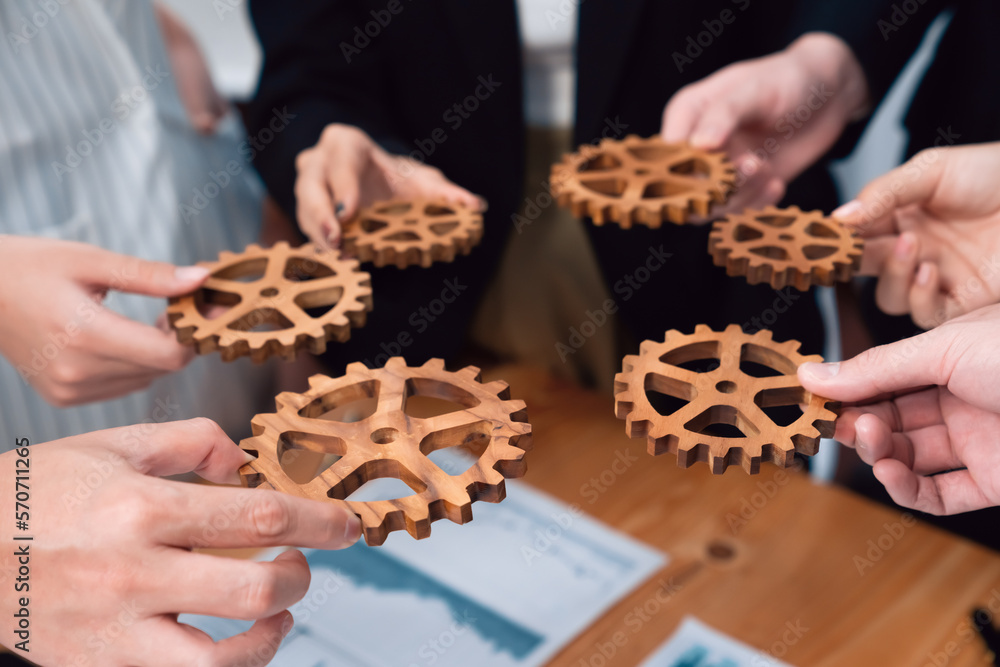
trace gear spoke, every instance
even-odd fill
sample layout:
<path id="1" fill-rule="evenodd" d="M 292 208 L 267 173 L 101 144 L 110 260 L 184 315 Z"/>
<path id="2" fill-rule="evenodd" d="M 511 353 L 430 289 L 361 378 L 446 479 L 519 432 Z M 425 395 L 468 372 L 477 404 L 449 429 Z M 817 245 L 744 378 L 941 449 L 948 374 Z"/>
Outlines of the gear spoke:
<path id="1" fill-rule="evenodd" d="M 436 199 L 415 199 L 380 202 L 362 211 L 353 219 L 344 224 L 343 245 L 345 253 L 356 255 L 363 262 L 371 262 L 378 267 L 392 265 L 403 268 L 416 264 L 427 267 L 436 261 L 452 261 L 456 253 L 467 254 L 481 239 L 483 233 L 482 216 L 463 205 Z M 385 223 L 386 226 L 371 232 L 366 231 L 366 222 L 370 221 Z M 441 234 L 435 233 L 432 228 L 457 222 L 454 227 Z M 443 209 L 454 213 L 440 214 L 433 211 Z M 416 220 L 416 224 L 405 224 L 406 220 Z M 388 212 L 378 213 L 388 208 Z"/>
<path id="2" fill-rule="evenodd" d="M 485 386 L 466 370 L 448 373 L 439 359 L 418 367 L 408 367 L 400 357 L 393 357 L 384 368 L 370 369 L 359 363 L 350 364 L 344 377 L 313 376 L 305 395 L 281 394 L 277 413 L 255 416 L 253 423 L 256 435 L 240 443 L 242 448 L 258 452 L 258 458 L 241 468 L 241 475 L 250 485 L 266 484 L 282 492 L 323 500 L 343 499 L 370 479 L 397 477 L 417 492 L 404 498 L 375 501 L 346 501 L 351 510 L 360 516 L 368 545 L 382 544 L 389 532 L 405 528 L 418 540 L 430 535 L 430 523 L 444 517 L 461 524 L 472 519 L 470 505 L 478 499 L 497 503 L 502 499 L 504 478 L 522 476 L 524 451 L 530 448 L 530 426 L 511 415 L 523 413 L 524 403 L 500 398 L 494 386 Z M 335 465 L 303 485 L 291 480 L 277 459 L 278 442 L 293 435 L 297 447 L 343 455 Z M 488 444 L 478 463 L 461 475 L 451 476 L 428 458 L 424 452 L 465 444 L 468 436 L 461 427 L 475 428 L 479 422 L 489 424 L 480 435 Z M 477 399 L 480 405 L 427 419 L 411 418 L 404 412 L 405 398 L 410 392 L 442 398 L 449 392 L 439 387 L 452 387 Z M 378 391 L 377 409 L 359 422 L 346 423 L 299 416 L 302 406 L 319 404 L 333 410 L 337 402 L 372 396 Z"/>
<path id="3" fill-rule="evenodd" d="M 709 250 L 716 265 L 725 267 L 729 275 L 745 275 L 749 284 L 768 283 L 775 289 L 782 289 L 787 285 L 792 285 L 801 290 L 807 290 L 813 285 L 831 286 L 838 281 L 849 281 L 859 269 L 863 250 L 863 241 L 837 220 L 825 217 L 820 211 L 804 212 L 794 206 L 783 209 L 771 206 L 757 211 L 748 210 L 741 214 L 732 214 L 714 223 L 709 242 Z M 793 219 L 790 225 L 776 226 L 761 220 L 769 218 Z M 804 251 L 808 247 L 828 248 L 834 251 L 824 254 Z M 760 236 L 753 238 L 742 238 L 741 228 L 747 228 Z M 782 253 L 759 253 L 763 248 L 778 248 Z"/>
<path id="4" fill-rule="evenodd" d="M 562 162 L 553 166 L 550 181 L 553 194 L 560 205 L 568 208 L 578 217 L 590 217 L 597 226 L 613 220 L 626 228 L 636 223 L 656 228 L 668 220 L 679 225 L 687 221 L 691 211 L 707 211 L 713 204 L 725 202 L 734 187 L 734 171 L 724 153 L 695 150 L 687 146 L 666 144 L 658 136 L 644 138 L 631 135 L 622 140 L 604 139 L 596 146 L 584 145 L 575 153 L 565 155 Z M 704 179 L 668 171 L 692 160 L 704 165 L 707 172 Z M 602 160 L 617 165 L 613 169 L 588 171 L 586 165 Z M 655 196 L 647 195 L 651 184 L 664 181 L 672 187 L 664 188 L 664 194 Z M 671 199 L 671 206 L 662 206 L 665 198 Z"/>
<path id="5" fill-rule="evenodd" d="M 807 455 L 814 454 L 819 438 L 833 435 L 836 404 L 805 392 L 794 374 L 757 378 L 740 371 L 741 354 L 745 348 L 756 350 L 753 360 L 770 359 L 780 367 L 798 367 L 802 362 L 822 360 L 817 356 L 807 357 L 798 354 L 798 342 L 774 343 L 768 330 L 746 335 L 737 324 L 718 332 L 699 324 L 694 333 L 687 335 L 671 330 L 661 343 L 643 342 L 638 356 L 630 355 L 615 380 L 616 414 L 626 420 L 629 437 L 646 437 L 651 454 L 676 451 L 679 463 L 685 468 L 698 460 L 707 460 L 713 473 L 722 473 L 731 463 L 738 463 L 750 474 L 758 473 L 764 447 L 771 447 L 778 454 L 772 459 L 780 465 L 788 465 L 793 448 Z M 691 350 L 693 345 L 702 350 L 715 350 L 721 366 L 710 373 L 700 375 L 697 395 L 670 415 L 657 414 L 645 397 L 648 375 L 663 374 L 661 358 L 678 350 Z M 801 392 L 805 415 L 788 426 L 778 425 L 763 409 L 796 398 L 795 391 Z M 731 425 L 743 432 L 743 438 L 704 435 L 701 431 L 713 422 Z M 778 394 L 759 404 L 754 400 L 763 391 L 786 392 Z"/>
<path id="6" fill-rule="evenodd" d="M 312 244 L 292 249 L 284 241 L 266 250 L 252 243 L 242 254 L 223 253 L 217 262 L 203 265 L 211 271 L 212 277 L 195 293 L 174 299 L 168 307 L 168 317 L 181 342 L 194 345 L 200 355 L 219 350 L 226 361 L 247 355 L 259 363 L 276 354 L 293 361 L 299 348 L 307 347 L 314 353 L 321 353 L 330 339 L 347 340 L 351 326 L 363 324 L 363 313 L 371 309 L 371 291 L 369 274 L 358 271 L 357 261 L 341 258 L 337 252 L 323 250 Z M 214 290 L 240 297 L 238 302 L 215 318 L 207 319 L 198 312 L 205 290 Z M 333 271 L 334 275 L 309 281 L 298 281 L 287 278 L 284 271 L 290 266 L 322 265 Z M 216 277 L 248 263 L 265 267 L 263 278 L 247 283 Z M 269 330 L 251 330 L 259 327 L 232 328 L 233 323 L 256 312 L 262 313 L 257 324 L 275 327 Z M 314 319 L 296 303 L 296 295 L 310 294 L 307 307 L 331 306 L 326 312 Z"/>

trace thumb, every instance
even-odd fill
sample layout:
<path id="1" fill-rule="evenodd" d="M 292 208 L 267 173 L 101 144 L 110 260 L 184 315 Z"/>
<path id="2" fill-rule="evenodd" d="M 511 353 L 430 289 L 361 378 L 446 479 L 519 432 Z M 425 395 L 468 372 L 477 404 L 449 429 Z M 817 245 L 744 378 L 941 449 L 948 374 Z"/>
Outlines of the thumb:
<path id="1" fill-rule="evenodd" d="M 925 204 L 933 197 L 944 172 L 945 161 L 939 149 L 920 152 L 906 163 L 871 181 L 858 195 L 855 200 L 845 204 L 831 214 L 849 226 L 854 227 L 863 238 L 896 233 L 895 214 L 898 209 L 914 204 Z"/>
<path id="2" fill-rule="evenodd" d="M 96 437 L 140 472 L 147 475 L 160 477 L 191 472 L 195 472 L 208 481 L 220 483 L 239 484 L 238 469 L 252 458 L 240 449 L 214 421 L 199 418 L 183 421 L 148 424 L 112 429 L 91 434 Z"/>
<path id="3" fill-rule="evenodd" d="M 949 380 L 944 357 L 949 347 L 939 328 L 917 336 L 867 350 L 852 359 L 841 362 L 827 363 L 803 363 L 798 370 L 798 377 L 804 388 L 813 393 L 844 402 L 861 402 L 887 394 L 930 385 L 947 385 Z"/>
<path id="4" fill-rule="evenodd" d="M 107 289 L 122 292 L 162 297 L 178 296 L 189 293 L 200 287 L 210 274 L 209 270 L 200 266 L 177 267 L 169 263 L 145 260 L 120 254 L 97 248 L 91 248 L 84 256 L 73 260 L 76 276 L 82 281 L 100 289 Z"/>

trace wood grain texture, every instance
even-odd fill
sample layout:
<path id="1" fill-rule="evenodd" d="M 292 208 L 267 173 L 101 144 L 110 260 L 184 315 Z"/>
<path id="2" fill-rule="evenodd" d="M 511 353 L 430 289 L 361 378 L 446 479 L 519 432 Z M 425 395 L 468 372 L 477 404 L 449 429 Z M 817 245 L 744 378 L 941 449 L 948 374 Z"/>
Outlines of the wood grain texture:
<path id="1" fill-rule="evenodd" d="M 483 233 L 483 216 L 461 204 L 435 199 L 398 199 L 376 203 L 363 209 L 343 226 L 342 241 L 344 252 L 364 262 L 371 262 L 377 267 L 393 265 L 401 269 L 416 265 L 426 268 L 435 262 L 452 262 L 458 254 L 467 255 L 481 240 Z"/>
<path id="2" fill-rule="evenodd" d="M 709 251 L 716 265 L 725 267 L 729 276 L 745 276 L 750 284 L 769 283 L 775 290 L 790 286 L 803 291 L 814 285 L 831 286 L 836 282 L 850 281 L 859 269 L 865 242 L 836 219 L 825 217 L 821 211 L 804 212 L 797 207 L 779 208 L 770 206 L 760 210 L 747 209 L 741 214 L 732 214 L 715 222 L 709 240 Z"/>
<path id="3" fill-rule="evenodd" d="M 625 420 L 628 437 L 647 439 L 650 455 L 673 454 L 684 469 L 699 461 L 708 464 L 713 473 L 721 474 L 731 465 L 739 465 L 749 474 L 759 474 L 762 461 L 786 467 L 793 463 L 795 452 L 811 456 L 817 453 L 820 437 L 832 437 L 838 404 L 804 390 L 797 377 L 798 366 L 807 361 L 820 362 L 822 357 L 800 355 L 798 341 L 775 342 L 769 330 L 746 335 L 738 324 L 717 333 L 705 325 L 698 325 L 694 333 L 685 335 L 675 330 L 666 331 L 664 342 L 642 341 L 639 355 L 627 355 L 623 361 L 623 371 L 614 378 L 615 414 Z M 805 406 L 795 420 L 786 425 L 779 425 L 765 412 L 766 408 Z M 649 400 L 652 391 L 684 402 L 674 413 L 662 414 Z M 711 432 L 718 424 L 735 427 L 744 437 L 728 437 Z M 767 373 L 760 377 L 743 372 L 749 363 Z M 703 363 L 706 367 L 696 370 L 686 367 Z"/>
<path id="4" fill-rule="evenodd" d="M 481 384 L 479 369 L 471 366 L 454 372 L 446 371 L 442 359 L 433 359 L 418 367 L 408 367 L 401 357 L 392 357 L 383 368 L 371 369 L 359 363 L 350 364 L 342 377 L 312 376 L 306 393 L 285 392 L 276 397 L 277 412 L 257 415 L 252 422 L 254 437 L 241 441 L 241 447 L 258 457 L 240 470 L 245 485 L 331 502 L 342 502 L 360 518 L 368 545 L 381 545 L 391 531 L 405 530 L 417 540 L 431 536 L 431 522 L 446 518 L 460 525 L 472 520 L 473 501 L 499 502 L 505 498 L 505 477 L 520 477 L 526 470 L 524 455 L 531 445 L 531 431 L 524 402 L 510 399 L 509 385 L 500 381 Z M 402 480 L 413 493 L 399 498 L 370 501 L 349 500 L 351 495 L 368 482 L 382 477 Z M 477 450 L 479 457 L 466 471 L 444 471 L 427 456 L 440 449 L 459 446 Z M 298 479 L 289 469 L 289 459 L 300 458 L 304 452 L 322 455 L 314 474 Z M 438 399 L 452 404 L 445 412 L 427 417 L 416 415 L 409 404 L 420 397 Z"/>
<path id="5" fill-rule="evenodd" d="M 369 274 L 358 270 L 358 260 L 341 258 L 340 252 L 323 250 L 311 243 L 294 249 L 282 240 L 267 250 L 251 243 L 242 253 L 221 252 L 216 262 L 198 263 L 212 272 L 201 288 L 191 294 L 171 299 L 166 313 L 181 343 L 193 345 L 199 354 L 219 352 L 225 362 L 249 355 L 254 362 L 261 363 L 275 355 L 293 362 L 299 349 L 306 349 L 315 355 L 325 352 L 329 340 L 345 341 L 349 339 L 351 328 L 363 326 L 372 307 L 372 293 Z"/>
<path id="6" fill-rule="evenodd" d="M 723 152 L 702 151 L 683 144 L 667 144 L 657 136 L 646 138 L 630 135 L 621 140 L 605 138 L 596 146 L 585 144 L 552 167 L 551 178 L 552 192 L 561 206 L 568 208 L 579 218 L 589 217 L 598 226 L 612 221 L 627 229 L 636 223 L 656 228 L 666 221 L 681 224 L 687 222 L 693 214 L 705 217 L 713 204 L 725 202 L 734 187 L 734 170 Z"/>
<path id="7" fill-rule="evenodd" d="M 769 467 L 757 477 L 738 475 L 713 476 L 706 466 L 682 471 L 668 458 L 648 456 L 642 444 L 628 438 L 613 414 L 610 393 L 590 393 L 531 369 L 505 366 L 485 375 L 505 378 L 531 406 L 535 448 L 525 481 L 672 556 L 669 565 L 602 617 L 551 662 L 552 667 L 637 665 L 675 630 L 683 616 L 690 614 L 727 633 L 800 667 L 889 666 L 922 667 L 951 649 L 957 655 L 946 657 L 949 667 L 983 666 L 986 650 L 964 621 L 974 605 L 990 603 L 1000 611 L 1000 555 L 905 517 L 902 512 L 877 505 L 838 488 L 814 484 L 805 473 Z M 614 656 L 602 656 L 612 645 Z"/>

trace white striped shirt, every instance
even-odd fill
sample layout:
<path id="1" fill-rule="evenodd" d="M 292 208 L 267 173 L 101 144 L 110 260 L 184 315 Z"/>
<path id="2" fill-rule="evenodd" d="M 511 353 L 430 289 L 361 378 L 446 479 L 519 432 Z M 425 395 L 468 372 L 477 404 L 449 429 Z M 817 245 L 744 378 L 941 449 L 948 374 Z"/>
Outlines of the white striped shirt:
<path id="1" fill-rule="evenodd" d="M 1 0 L 0 11 L 0 153 L 0 233 L 41 236 L 85 242 L 123 254 L 184 265 L 215 258 L 220 249 L 238 250 L 259 236 L 261 185 L 239 149 L 245 133 L 235 117 L 228 118 L 214 137 L 200 136 L 190 127 L 172 77 L 165 47 L 148 0 Z M 114 426 L 204 416 L 217 420 L 234 438 L 246 434 L 252 414 L 270 388 L 271 373 L 244 360 L 225 365 L 214 355 L 196 359 L 185 371 L 158 380 L 149 390 L 112 401 L 67 409 L 52 408 L 21 377 L 7 360 L 0 360 L 0 450 L 12 447 L 16 436 L 39 442 Z M 113 293 L 107 306 L 134 320 L 153 324 L 166 306 L 165 300 Z M 235 159 L 243 169 L 223 187 L 226 165 Z"/>

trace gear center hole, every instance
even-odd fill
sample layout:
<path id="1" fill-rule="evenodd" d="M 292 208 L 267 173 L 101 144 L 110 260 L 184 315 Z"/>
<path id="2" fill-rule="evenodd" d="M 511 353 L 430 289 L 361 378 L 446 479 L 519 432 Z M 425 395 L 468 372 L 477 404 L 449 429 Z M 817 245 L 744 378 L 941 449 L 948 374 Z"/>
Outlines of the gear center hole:
<path id="1" fill-rule="evenodd" d="M 390 427 L 386 427 L 375 430 L 370 437 L 374 443 L 382 445 L 389 444 L 395 441 L 399 434 L 397 429 Z"/>
<path id="2" fill-rule="evenodd" d="M 779 236 L 779 240 L 784 241 L 793 241 L 794 239 L 793 235 L 787 234 L 782 234 Z"/>
<path id="3" fill-rule="evenodd" d="M 716 386 L 716 390 L 722 393 L 726 394 L 730 394 L 736 391 L 737 386 L 734 382 L 727 380 L 717 382 Z"/>
<path id="4" fill-rule="evenodd" d="M 260 295 L 263 297 L 274 297 L 278 295 L 279 291 L 277 288 L 271 287 L 260 290 Z"/>

